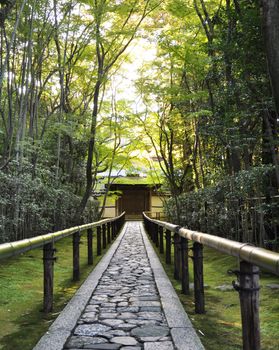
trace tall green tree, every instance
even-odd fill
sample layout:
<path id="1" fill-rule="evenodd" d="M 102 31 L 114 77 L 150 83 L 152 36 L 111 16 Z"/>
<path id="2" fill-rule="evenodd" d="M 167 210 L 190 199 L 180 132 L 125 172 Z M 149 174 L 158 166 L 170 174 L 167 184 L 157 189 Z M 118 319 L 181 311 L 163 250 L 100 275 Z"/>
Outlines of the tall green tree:
<path id="1" fill-rule="evenodd" d="M 95 144 L 97 119 L 100 106 L 101 91 L 104 87 L 110 73 L 115 67 L 119 63 L 119 59 L 124 53 L 135 37 L 140 26 L 146 17 L 158 6 L 158 2 L 149 0 L 147 1 L 124 1 L 120 3 L 116 2 L 109 3 L 105 0 L 93 2 L 91 10 L 94 17 L 94 27 L 95 53 L 97 76 L 93 86 L 93 107 L 91 119 L 90 134 L 88 145 L 86 172 L 86 188 L 80 204 L 76 213 L 76 219 L 79 220 L 81 215 L 85 208 L 89 197 L 92 191 L 93 179 L 93 174 L 92 163 Z"/>

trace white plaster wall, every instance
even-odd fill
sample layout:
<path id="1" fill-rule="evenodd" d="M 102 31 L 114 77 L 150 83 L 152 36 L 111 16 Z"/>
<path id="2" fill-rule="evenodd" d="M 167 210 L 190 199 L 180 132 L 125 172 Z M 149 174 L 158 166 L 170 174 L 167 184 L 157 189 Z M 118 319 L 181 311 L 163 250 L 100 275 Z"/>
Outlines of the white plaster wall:
<path id="1" fill-rule="evenodd" d="M 116 216 L 116 211 L 115 207 L 113 208 L 105 208 L 103 215 L 104 218 L 111 218 Z"/>
<path id="2" fill-rule="evenodd" d="M 151 211 L 152 213 L 161 212 L 163 211 L 163 203 L 160 197 L 155 195 L 152 195 L 151 200 Z"/>
<path id="3" fill-rule="evenodd" d="M 103 218 L 108 218 L 115 217 L 117 215 L 116 210 L 116 200 L 113 198 L 108 197 L 106 201 L 106 205 L 103 214 Z M 100 202 L 101 204 L 101 201 Z"/>

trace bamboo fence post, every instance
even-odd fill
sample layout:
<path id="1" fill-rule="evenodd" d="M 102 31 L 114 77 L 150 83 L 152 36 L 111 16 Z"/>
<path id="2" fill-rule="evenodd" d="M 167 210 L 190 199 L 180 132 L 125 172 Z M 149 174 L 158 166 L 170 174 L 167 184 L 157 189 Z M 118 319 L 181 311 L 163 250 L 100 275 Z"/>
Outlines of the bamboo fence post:
<path id="1" fill-rule="evenodd" d="M 168 230 L 167 229 L 165 234 L 166 240 L 166 256 L 165 258 L 166 264 L 171 264 L 171 232 Z"/>
<path id="2" fill-rule="evenodd" d="M 43 247 L 43 253 L 44 275 L 44 294 L 43 311 L 46 313 L 51 312 L 53 307 L 53 290 L 54 262 L 56 259 L 54 256 L 55 249 L 54 248 L 54 244 L 52 241 L 51 243 L 45 244 Z"/>
<path id="3" fill-rule="evenodd" d="M 158 249 L 159 246 L 159 227 L 156 223 L 154 226 L 155 238 L 155 244 Z"/>
<path id="4" fill-rule="evenodd" d="M 92 228 L 89 228 L 87 231 L 87 243 L 88 261 L 88 265 L 93 265 L 93 236 L 93 232 Z"/>
<path id="5" fill-rule="evenodd" d="M 97 228 L 97 255 L 100 256 L 102 252 L 101 233 L 101 228 L 99 225 Z"/>
<path id="6" fill-rule="evenodd" d="M 180 247 L 180 237 L 178 233 L 175 233 L 173 237 L 174 249 L 174 278 L 177 280 L 181 279 L 180 278 L 181 260 Z"/>
<path id="7" fill-rule="evenodd" d="M 107 242 L 106 235 L 106 226 L 104 223 L 102 226 L 102 237 L 103 249 L 106 249 Z"/>
<path id="8" fill-rule="evenodd" d="M 240 261 L 240 267 L 239 286 L 234 287 L 238 290 L 239 294 L 241 310 L 242 326 L 243 350 L 260 350 L 260 330 L 259 307 L 259 267 L 244 261 Z"/>
<path id="9" fill-rule="evenodd" d="M 110 244 L 111 242 L 111 224 L 109 221 L 107 224 L 107 243 Z"/>
<path id="10" fill-rule="evenodd" d="M 156 241 L 156 234 L 155 232 L 156 228 L 154 223 L 152 222 L 150 223 L 151 227 L 151 238 L 154 244 Z"/>
<path id="11" fill-rule="evenodd" d="M 194 279 L 194 283 L 195 305 L 195 311 L 197 314 L 201 314 L 205 313 L 204 287 L 203 270 L 203 245 L 199 243 L 195 242 L 194 241 L 193 248 L 193 257 Z"/>
<path id="12" fill-rule="evenodd" d="M 114 220 L 111 224 L 111 228 L 112 240 L 116 239 L 115 238 L 115 222 Z"/>
<path id="13" fill-rule="evenodd" d="M 187 295 L 190 293 L 189 286 L 189 273 L 188 254 L 188 241 L 186 238 L 182 237 L 181 238 L 181 268 L 182 266 L 181 275 L 181 279 L 182 293 Z"/>
<path id="14" fill-rule="evenodd" d="M 164 236 L 163 227 L 159 227 L 159 248 L 160 246 L 159 250 L 161 254 L 164 254 Z"/>
<path id="15" fill-rule="evenodd" d="M 80 232 L 78 231 L 73 234 L 73 281 L 78 281 L 80 277 L 80 273 L 79 258 L 79 252 L 80 236 Z"/>

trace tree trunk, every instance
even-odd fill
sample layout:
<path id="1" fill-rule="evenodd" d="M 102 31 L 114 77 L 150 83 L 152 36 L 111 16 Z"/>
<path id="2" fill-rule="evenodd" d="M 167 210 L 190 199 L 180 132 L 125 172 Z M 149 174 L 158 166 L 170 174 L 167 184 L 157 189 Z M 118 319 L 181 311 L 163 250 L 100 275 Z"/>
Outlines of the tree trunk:
<path id="1" fill-rule="evenodd" d="M 101 84 L 101 77 L 97 82 L 94 89 L 94 106 L 92 114 L 92 120 L 90 137 L 88 145 L 88 150 L 86 170 L 86 188 L 83 197 L 79 206 L 76 212 L 75 219 L 76 222 L 79 223 L 81 219 L 81 216 L 85 208 L 91 193 L 93 182 L 92 166 L 93 158 L 95 143 L 96 129 L 97 119 L 99 104 L 99 99 Z"/>
<path id="2" fill-rule="evenodd" d="M 273 95 L 274 100 L 277 113 L 279 113 L 279 0 L 262 0 L 263 10 L 263 28 L 265 39 L 266 52 L 268 65 L 268 68 Z"/>

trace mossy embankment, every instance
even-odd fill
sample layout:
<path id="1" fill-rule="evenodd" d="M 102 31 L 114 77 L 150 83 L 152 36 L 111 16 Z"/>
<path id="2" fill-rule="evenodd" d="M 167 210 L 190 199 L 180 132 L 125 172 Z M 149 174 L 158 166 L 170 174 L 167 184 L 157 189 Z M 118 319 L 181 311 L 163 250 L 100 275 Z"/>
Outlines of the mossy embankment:
<path id="1" fill-rule="evenodd" d="M 173 267 L 164 263 L 164 256 L 159 254 L 157 249 L 155 248 L 165 269 L 175 288 L 179 297 L 201 340 L 207 350 L 214 350 L 218 349 L 227 350 L 242 350 L 242 344 L 240 308 L 238 293 L 234 289 L 230 289 L 231 283 L 237 277 L 228 275 L 227 270 L 238 268 L 237 259 L 217 252 L 208 248 L 204 248 L 204 282 L 206 286 L 205 291 L 206 314 L 202 315 L 195 314 L 194 309 L 194 293 L 192 289 L 189 296 L 181 294 L 181 283 L 173 278 Z M 261 271 L 260 278 L 260 314 L 262 350 L 275 350 L 279 349 L 279 289 L 271 289 L 266 285 L 275 284 L 279 284 L 279 277 L 265 272 Z M 193 283 L 193 268 L 191 260 L 189 258 L 190 280 Z"/>
<path id="2" fill-rule="evenodd" d="M 57 252 L 54 254 L 57 258 L 54 269 L 54 307 L 53 312 L 47 315 L 42 312 L 43 288 L 43 272 L 42 249 L 38 249 L 30 251 L 18 257 L 0 261 L 0 350 L 31 350 L 36 343 L 67 303 L 81 284 L 101 258 L 96 256 L 96 242 L 95 235 L 93 240 L 94 262 L 93 267 L 87 265 L 87 252 L 86 233 L 81 237 L 80 252 L 80 263 L 81 277 L 79 282 L 72 282 L 72 238 L 68 237 L 56 243 Z"/>

